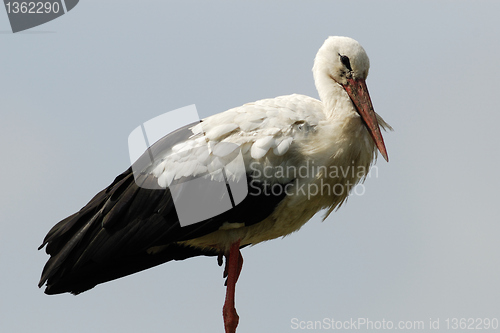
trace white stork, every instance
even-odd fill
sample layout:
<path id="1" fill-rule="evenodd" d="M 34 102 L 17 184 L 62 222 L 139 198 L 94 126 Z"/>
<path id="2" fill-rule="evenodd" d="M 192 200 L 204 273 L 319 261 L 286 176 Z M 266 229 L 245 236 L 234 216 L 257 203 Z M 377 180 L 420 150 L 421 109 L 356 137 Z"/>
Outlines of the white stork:
<path id="1" fill-rule="evenodd" d="M 389 125 L 374 112 L 365 81 L 369 68 L 369 59 L 361 45 L 353 39 L 345 37 L 329 37 L 318 51 L 313 68 L 314 79 L 321 101 L 307 96 L 296 94 L 253 102 L 209 117 L 197 124 L 184 127 L 162 138 L 149 149 L 158 158 L 149 164 L 140 159 L 78 212 L 61 221 L 50 230 L 40 247 L 47 245 L 46 251 L 50 257 L 43 270 L 39 286 L 46 284 L 45 294 L 73 293 L 78 294 L 101 284 L 173 260 L 181 260 L 200 255 L 217 256 L 220 266 L 224 255 L 226 259 L 225 273 L 227 290 L 223 312 L 225 332 L 235 332 L 239 319 L 234 306 L 234 290 L 243 263 L 240 248 L 287 235 L 297 230 L 319 211 L 326 208 L 325 218 L 345 201 L 351 188 L 365 178 L 379 151 L 387 161 L 388 157 L 379 126 L 390 130 Z M 248 183 L 249 193 L 241 202 L 228 211 L 193 224 L 181 226 L 175 207 L 171 187 L 173 183 L 201 177 L 209 177 L 216 182 L 224 180 L 206 172 L 217 169 L 214 165 L 234 158 L 235 151 L 242 154 L 246 172 L 241 174 L 227 166 L 228 178 Z M 196 154 L 192 147 L 207 147 L 205 154 Z M 234 144 L 238 149 L 227 149 L 227 143 Z M 133 176 L 138 164 L 141 171 Z"/>

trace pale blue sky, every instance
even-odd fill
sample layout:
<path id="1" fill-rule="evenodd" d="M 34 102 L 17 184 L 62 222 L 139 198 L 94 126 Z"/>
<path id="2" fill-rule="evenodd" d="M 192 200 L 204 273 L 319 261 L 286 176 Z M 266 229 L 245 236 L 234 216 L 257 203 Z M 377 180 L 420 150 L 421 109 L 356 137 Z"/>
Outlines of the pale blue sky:
<path id="1" fill-rule="evenodd" d="M 367 318 L 371 320 L 424 321 L 439 319 L 443 329 L 446 318 L 500 318 L 500 249 L 498 151 L 500 48 L 500 3 L 491 1 L 429 1 L 414 3 L 395 1 L 280 1 L 276 2 L 184 1 L 82 1 L 63 17 L 23 33 L 11 34 L 6 12 L 0 13 L 0 43 L 2 50 L 0 72 L 0 155 L 0 264 L 0 332 L 223 332 L 221 311 L 225 293 L 221 269 L 214 258 L 197 258 L 171 263 L 102 285 L 76 297 L 71 295 L 47 296 L 36 286 L 47 255 L 36 250 L 48 230 L 61 219 L 78 210 L 129 165 L 127 139 L 130 132 L 146 120 L 193 103 L 202 118 L 254 100 L 294 93 L 317 97 L 311 71 L 314 55 L 329 35 L 346 35 L 356 39 L 365 47 L 372 64 L 367 82 L 375 109 L 396 129 L 384 135 L 391 162 L 378 161 L 378 176 L 365 181 L 366 194 L 352 197 L 323 223 L 318 214 L 295 235 L 242 250 L 245 261 L 236 292 L 236 306 L 241 318 L 238 332 L 293 332 L 291 319 L 308 320 Z"/>

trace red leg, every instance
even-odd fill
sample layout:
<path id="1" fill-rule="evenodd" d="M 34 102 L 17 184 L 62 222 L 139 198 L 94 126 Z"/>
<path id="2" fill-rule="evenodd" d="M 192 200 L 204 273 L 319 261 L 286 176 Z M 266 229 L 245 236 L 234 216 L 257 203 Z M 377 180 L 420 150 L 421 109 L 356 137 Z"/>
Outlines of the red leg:
<path id="1" fill-rule="evenodd" d="M 225 276 L 227 273 L 227 284 L 226 297 L 223 309 L 223 314 L 225 329 L 225 333 L 235 333 L 239 321 L 239 317 L 236 311 L 234 298 L 235 296 L 235 286 L 242 268 L 243 260 L 242 256 L 239 250 L 240 239 L 231 245 L 229 254 L 226 258 Z"/>

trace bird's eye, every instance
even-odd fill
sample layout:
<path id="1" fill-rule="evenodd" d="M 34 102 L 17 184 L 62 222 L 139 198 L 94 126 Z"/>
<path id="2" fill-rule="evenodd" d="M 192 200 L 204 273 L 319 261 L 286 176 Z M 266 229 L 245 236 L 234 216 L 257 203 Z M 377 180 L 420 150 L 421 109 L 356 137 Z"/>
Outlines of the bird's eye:
<path id="1" fill-rule="evenodd" d="M 352 71 L 352 70 L 349 58 L 347 56 L 343 55 L 340 55 L 339 53 L 340 59 L 341 61 L 344 66 L 350 71 Z"/>

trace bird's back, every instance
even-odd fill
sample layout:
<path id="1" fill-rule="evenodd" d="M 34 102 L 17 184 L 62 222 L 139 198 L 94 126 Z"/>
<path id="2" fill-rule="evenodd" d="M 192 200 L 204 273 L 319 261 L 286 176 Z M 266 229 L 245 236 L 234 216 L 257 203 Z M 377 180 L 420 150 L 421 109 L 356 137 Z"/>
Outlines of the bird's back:
<path id="1" fill-rule="evenodd" d="M 253 180 L 250 165 L 284 164 L 284 156 L 294 150 L 293 134 L 296 127 L 308 123 L 311 128 L 317 124 L 321 115 L 321 102 L 303 95 L 291 95 L 250 103 L 207 118 L 198 125 L 192 124 L 166 136 L 153 145 L 151 149 L 160 160 L 149 164 L 146 153 L 135 164 L 144 164 L 142 169 L 146 171 L 137 178 L 131 167 L 116 178 L 107 188 L 100 192 L 81 210 L 58 223 L 49 231 L 41 247 L 47 245 L 46 252 L 51 256 L 44 268 L 40 282 L 40 286 L 47 282 L 46 294 L 66 292 L 80 293 L 100 283 L 121 277 L 172 260 L 179 260 L 198 255 L 215 255 L 219 253 L 217 248 L 186 246 L 186 241 L 199 238 L 218 230 L 223 224 L 242 223 L 247 227 L 266 219 L 286 196 L 284 192 L 272 196 L 249 195 L 236 207 L 218 216 L 189 226 L 181 227 L 168 186 L 158 187 L 162 174 L 173 170 L 172 180 L 185 177 L 186 165 L 199 162 L 195 155 L 183 160 L 171 159 L 173 146 L 182 151 L 182 147 L 197 140 L 210 143 L 231 142 L 240 145 L 247 170 L 248 183 Z M 271 179 L 278 185 L 288 183 L 292 179 Z M 250 190 L 255 192 L 255 186 L 267 186 L 256 182 Z"/>
<path id="2" fill-rule="evenodd" d="M 130 168 L 116 178 L 111 185 L 99 193 L 81 210 L 58 223 L 48 233 L 41 247 L 47 245 L 46 251 L 51 256 L 44 268 L 39 286 L 47 282 L 46 294 L 66 292 L 80 293 L 98 284 L 173 260 L 180 260 L 199 255 L 217 255 L 225 252 L 236 239 L 240 239 L 243 246 L 286 235 L 297 230 L 318 211 L 325 208 L 332 210 L 346 199 L 350 189 L 346 189 L 341 193 L 332 193 L 332 188 L 338 185 L 355 184 L 363 178 L 362 173 L 331 176 L 330 169 L 352 160 L 352 167 L 363 166 L 367 172 L 374 156 L 374 146 L 362 127 L 359 134 L 348 132 L 350 124 L 359 125 L 362 121 L 354 115 L 351 119 L 327 119 L 322 102 L 310 97 L 294 94 L 250 103 L 207 118 L 198 124 L 190 124 L 160 139 Z M 228 179 L 246 183 L 248 194 L 239 204 L 222 213 L 189 225 L 181 225 L 175 206 L 171 187 L 201 177 L 222 181 L 221 164 Z M 234 163 L 228 163 L 237 153 L 241 154 L 244 168 L 236 168 Z M 344 136 L 357 134 L 359 143 L 354 145 Z M 233 145 L 239 149 L 227 149 L 228 144 Z M 325 186 L 331 190 L 322 192 Z"/>

